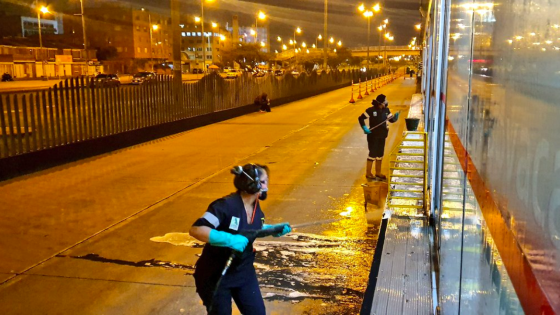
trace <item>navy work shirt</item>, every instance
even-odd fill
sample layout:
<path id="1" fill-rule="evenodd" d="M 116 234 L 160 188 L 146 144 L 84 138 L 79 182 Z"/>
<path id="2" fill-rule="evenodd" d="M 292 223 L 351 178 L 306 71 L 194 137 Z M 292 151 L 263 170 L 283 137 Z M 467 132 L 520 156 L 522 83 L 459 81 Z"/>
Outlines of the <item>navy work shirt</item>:
<path id="1" fill-rule="evenodd" d="M 264 215 L 258 202 L 253 217 L 252 222 L 248 222 L 247 214 L 240 193 L 233 193 L 211 203 L 204 215 L 195 222 L 192 226 L 206 226 L 221 231 L 227 232 L 233 234 L 239 234 L 240 231 L 247 230 L 258 230 L 262 229 L 264 221 Z M 218 278 L 233 250 L 227 247 L 221 247 L 210 245 L 208 242 L 204 247 L 202 254 L 196 265 L 195 276 L 206 277 L 212 282 Z M 236 257 L 233 261 L 228 273 L 239 272 L 253 267 L 255 254 L 253 253 L 243 258 Z"/>
<path id="2" fill-rule="evenodd" d="M 389 127 L 388 126 L 388 122 L 394 122 L 394 116 L 387 107 L 380 109 L 373 106 L 366 109 L 364 113 L 360 115 L 358 119 L 361 126 L 366 126 L 365 120 L 368 119 L 369 121 L 369 128 L 377 127 L 375 129 L 371 130 L 371 134 L 368 135 L 368 138 L 372 137 L 379 138 L 386 138 L 388 134 Z"/>

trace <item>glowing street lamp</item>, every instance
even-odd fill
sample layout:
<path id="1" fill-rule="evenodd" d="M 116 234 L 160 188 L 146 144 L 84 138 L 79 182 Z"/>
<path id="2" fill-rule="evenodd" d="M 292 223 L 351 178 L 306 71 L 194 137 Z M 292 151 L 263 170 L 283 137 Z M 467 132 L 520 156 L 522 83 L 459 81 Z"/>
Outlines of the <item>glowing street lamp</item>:
<path id="1" fill-rule="evenodd" d="M 342 42 L 339 40 L 337 44 L 339 47 L 342 46 Z"/>
<path id="2" fill-rule="evenodd" d="M 320 33 L 316 39 L 316 41 L 315 46 L 318 47 L 318 40 L 322 40 L 323 38 L 321 34 Z"/>
<path id="3" fill-rule="evenodd" d="M 421 24 L 416 24 L 415 26 L 416 30 L 420 30 L 421 28 Z"/>
<path id="4" fill-rule="evenodd" d="M 195 22 L 199 22 L 201 23 L 202 41 L 203 64 L 203 70 L 205 74 L 206 72 L 206 43 L 207 39 L 205 39 L 204 24 L 204 2 L 212 2 L 215 0 L 200 0 L 201 8 L 201 18 L 195 17 Z"/>
<path id="5" fill-rule="evenodd" d="M 332 36 L 329 40 L 329 41 L 331 44 L 334 43 L 334 39 Z"/>
<path id="6" fill-rule="evenodd" d="M 282 38 L 279 36 L 278 35 L 277 40 L 280 44 L 281 47 L 285 46 L 284 45 Z"/>
<path id="7" fill-rule="evenodd" d="M 266 15 L 264 12 L 260 11 L 257 14 L 255 25 L 255 29 L 256 29 L 254 36 L 255 34 L 255 42 L 257 42 L 258 38 L 257 31 L 258 33 L 258 20 L 265 20 L 267 16 Z"/>
<path id="8" fill-rule="evenodd" d="M 39 38 L 42 63 L 42 75 L 45 80 L 48 80 L 48 76 L 45 73 L 45 64 L 43 48 L 42 43 L 41 23 L 41 12 L 44 16 L 44 14 L 51 13 L 50 12 L 47 7 L 43 6 L 38 10 L 37 16 L 38 20 L 38 22 Z"/>
<path id="9" fill-rule="evenodd" d="M 297 34 L 301 34 L 302 32 L 301 28 L 299 27 L 297 27 L 294 31 L 293 37 L 294 53 L 296 53 L 296 49 L 295 44 L 296 46 L 296 39 L 295 41 L 296 35 Z M 296 67 L 297 65 L 297 55 L 296 54 L 294 60 Z"/>
<path id="10" fill-rule="evenodd" d="M 364 17 L 368 18 L 367 19 L 367 57 L 366 55 L 367 62 L 367 69 L 369 69 L 370 59 L 369 53 L 370 43 L 371 23 L 371 16 L 372 18 L 374 14 L 373 11 L 380 12 L 380 6 L 381 5 L 377 4 L 372 7 L 373 10 L 374 11 L 366 10 L 364 4 L 361 4 L 358 8 L 359 12 L 363 12 Z"/>

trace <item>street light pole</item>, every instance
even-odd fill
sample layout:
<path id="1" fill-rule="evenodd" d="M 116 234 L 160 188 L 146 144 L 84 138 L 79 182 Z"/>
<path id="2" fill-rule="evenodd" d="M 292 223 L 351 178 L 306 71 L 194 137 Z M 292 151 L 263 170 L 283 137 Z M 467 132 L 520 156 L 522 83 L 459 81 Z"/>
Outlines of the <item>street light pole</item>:
<path id="1" fill-rule="evenodd" d="M 41 59 L 42 67 L 42 75 L 44 80 L 48 80 L 48 77 L 45 72 L 45 61 L 43 48 L 42 41 L 41 22 L 41 13 L 47 13 L 48 9 L 46 7 L 42 7 L 37 11 L 38 21 L 39 38 L 40 44 Z"/>
<path id="2" fill-rule="evenodd" d="M 204 22 L 205 24 L 204 17 L 204 0 L 201 0 L 201 23 L 202 39 L 202 43 L 203 63 L 203 74 L 207 73 L 206 72 L 206 50 L 205 45 L 206 47 L 204 28 Z"/>
<path id="3" fill-rule="evenodd" d="M 328 0 L 324 0 L 324 32 L 323 36 L 324 40 L 324 44 L 323 49 L 324 53 L 323 68 L 325 72 L 327 68 L 328 51 L 327 50 L 327 35 L 328 37 L 327 31 L 328 11 Z"/>
<path id="4" fill-rule="evenodd" d="M 369 72 L 370 68 L 370 53 L 369 55 L 370 49 L 370 40 L 371 22 L 371 16 L 369 13 L 367 16 L 368 25 L 367 42 L 367 69 Z"/>
<path id="5" fill-rule="evenodd" d="M 293 39 L 294 53 L 294 57 L 295 67 L 297 67 L 297 59 L 296 42 L 296 33 L 301 33 L 301 30 L 298 26 L 294 31 Z"/>
<path id="6" fill-rule="evenodd" d="M 293 41 L 294 57 L 294 68 L 297 68 L 297 59 L 296 42 L 296 30 L 294 30 Z"/>
<path id="7" fill-rule="evenodd" d="M 153 35 L 152 30 L 151 15 L 149 11 L 148 14 L 149 29 L 150 41 L 150 57 L 151 65 L 152 73 L 154 69 L 153 56 Z"/>
<path id="8" fill-rule="evenodd" d="M 80 0 L 81 10 L 81 17 L 82 25 L 84 48 L 85 57 L 86 69 L 86 76 L 90 75 L 89 74 L 88 56 L 87 49 L 86 31 L 85 22 L 84 11 L 83 4 L 83 0 Z"/>

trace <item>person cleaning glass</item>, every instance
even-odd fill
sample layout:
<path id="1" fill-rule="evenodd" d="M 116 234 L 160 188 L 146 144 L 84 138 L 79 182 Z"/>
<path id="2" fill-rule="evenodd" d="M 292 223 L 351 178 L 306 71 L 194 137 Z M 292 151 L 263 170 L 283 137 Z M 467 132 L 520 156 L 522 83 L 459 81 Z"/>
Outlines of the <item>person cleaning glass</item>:
<path id="1" fill-rule="evenodd" d="M 386 96 L 380 93 L 372 102 L 372 106 L 366 109 L 364 113 L 359 116 L 358 121 L 367 136 L 367 140 L 369 152 L 366 165 L 366 178 L 369 179 L 382 181 L 386 181 L 387 177 L 381 173 L 381 167 L 384 154 L 385 141 L 388 135 L 388 122 L 394 123 L 398 120 L 400 112 L 393 115 L 388 108 L 388 102 Z M 372 172 L 372 168 L 375 161 L 375 176 Z M 370 121 L 366 124 L 366 120 Z"/>
<path id="2" fill-rule="evenodd" d="M 232 315 L 232 297 L 242 314 L 265 315 L 265 308 L 254 266 L 255 252 L 251 251 L 247 256 L 244 252 L 249 243 L 249 239 L 241 234 L 248 231 L 267 229 L 273 229 L 280 232 L 273 236 L 280 237 L 292 231 L 289 223 L 283 223 L 275 225 L 264 224 L 265 216 L 260 207 L 259 200 L 265 200 L 267 196 L 269 170 L 267 166 L 255 164 L 235 167 L 231 172 L 235 175 L 234 182 L 236 192 L 212 202 L 205 213 L 195 222 L 189 232 L 192 237 L 206 243 L 201 256 L 197 262 L 194 275 L 197 292 L 202 300 L 209 314 Z M 224 268 L 233 252 L 238 253 L 226 270 L 227 272 L 222 276 Z"/>

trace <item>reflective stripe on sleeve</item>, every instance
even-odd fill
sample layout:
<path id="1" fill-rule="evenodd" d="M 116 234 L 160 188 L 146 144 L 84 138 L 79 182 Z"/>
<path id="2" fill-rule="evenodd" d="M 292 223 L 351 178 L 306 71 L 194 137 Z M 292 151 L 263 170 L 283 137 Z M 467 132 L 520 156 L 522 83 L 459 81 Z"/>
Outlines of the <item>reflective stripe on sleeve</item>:
<path id="1" fill-rule="evenodd" d="M 391 119 L 395 116 L 393 114 L 389 114 L 387 118 L 387 119 Z"/>
<path id="2" fill-rule="evenodd" d="M 205 219 L 216 228 L 219 226 L 220 222 L 218 218 L 213 214 L 209 212 L 205 212 L 203 216 L 201 217 Z"/>
<path id="3" fill-rule="evenodd" d="M 366 112 L 365 111 L 363 115 L 367 118 L 369 118 L 370 117 L 368 113 Z"/>

